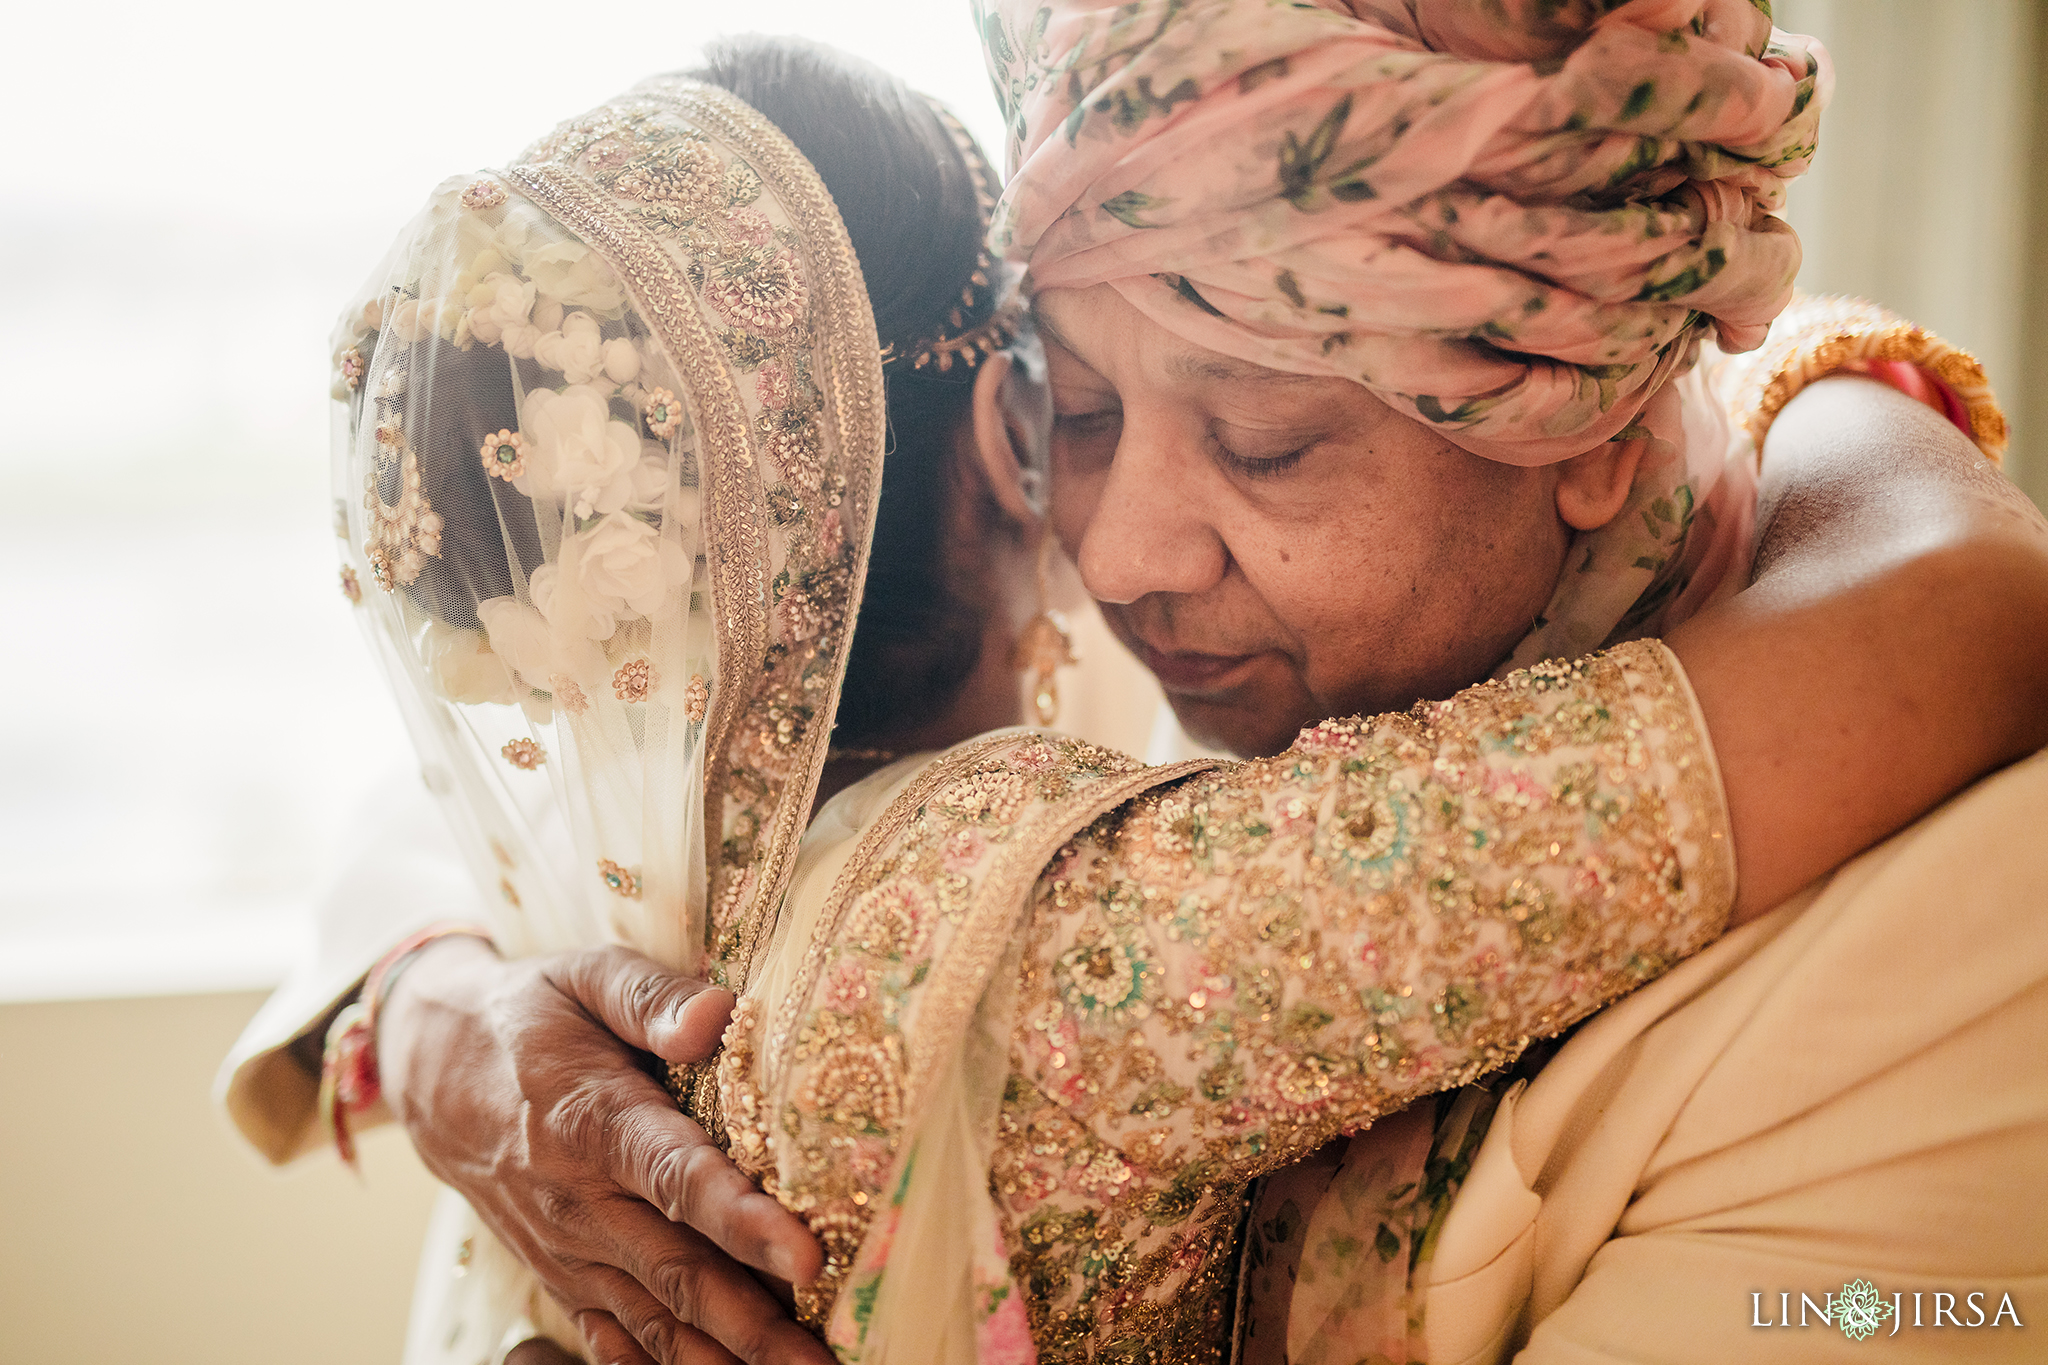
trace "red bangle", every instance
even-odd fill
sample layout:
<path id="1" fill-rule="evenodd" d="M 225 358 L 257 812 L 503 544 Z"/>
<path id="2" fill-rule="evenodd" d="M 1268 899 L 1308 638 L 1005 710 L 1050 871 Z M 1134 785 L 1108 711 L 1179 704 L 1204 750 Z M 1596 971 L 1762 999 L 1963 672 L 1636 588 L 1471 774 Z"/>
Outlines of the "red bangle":
<path id="1" fill-rule="evenodd" d="M 356 1150 L 349 1124 L 351 1115 L 370 1109 L 382 1096 L 375 1049 L 377 1015 L 389 985 L 400 968 L 429 943 L 450 936 L 472 936 L 491 942 L 489 931 L 475 925 L 442 922 L 408 936 L 379 959 L 371 969 L 359 996 L 336 1014 L 325 1036 L 318 1107 L 323 1124 L 331 1131 L 337 1149 L 346 1165 L 356 1168 Z"/>

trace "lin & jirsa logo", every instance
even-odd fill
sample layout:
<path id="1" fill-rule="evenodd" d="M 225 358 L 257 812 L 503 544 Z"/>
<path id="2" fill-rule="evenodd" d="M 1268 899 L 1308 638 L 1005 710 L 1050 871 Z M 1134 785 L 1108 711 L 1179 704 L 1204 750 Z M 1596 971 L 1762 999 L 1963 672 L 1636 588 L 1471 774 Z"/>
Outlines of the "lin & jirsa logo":
<path id="1" fill-rule="evenodd" d="M 1815 1323 L 1835 1327 L 1858 1342 L 1877 1334 L 1887 1319 L 1892 1324 L 1887 1336 L 1896 1335 L 1903 1326 L 1919 1329 L 1950 1328 L 2021 1328 L 2025 1326 L 2009 1293 L 1999 1293 L 1997 1307 L 1986 1315 L 1992 1291 L 1912 1291 L 1910 1306 L 1905 1293 L 1897 1291 L 1887 1298 L 1867 1279 L 1859 1278 L 1844 1284 L 1839 1292 L 1825 1293 L 1818 1304 L 1809 1294 L 1792 1291 L 1779 1291 L 1776 1317 L 1769 1312 L 1764 1291 L 1753 1291 L 1751 1328 L 1804 1328 Z"/>

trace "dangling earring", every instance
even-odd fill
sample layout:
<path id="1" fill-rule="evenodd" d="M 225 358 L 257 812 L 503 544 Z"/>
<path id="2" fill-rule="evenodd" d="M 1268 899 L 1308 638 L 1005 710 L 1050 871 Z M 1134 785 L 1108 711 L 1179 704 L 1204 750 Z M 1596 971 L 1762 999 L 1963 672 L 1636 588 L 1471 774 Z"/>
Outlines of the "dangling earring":
<path id="1" fill-rule="evenodd" d="M 1036 573 L 1038 612 L 1020 632 L 1013 652 L 1012 667 L 1032 673 L 1031 698 L 1034 725 L 1047 728 L 1055 722 L 1058 712 L 1057 669 L 1078 663 L 1069 630 L 1063 614 L 1049 608 L 1052 537 L 1049 532 L 1041 535 Z"/>

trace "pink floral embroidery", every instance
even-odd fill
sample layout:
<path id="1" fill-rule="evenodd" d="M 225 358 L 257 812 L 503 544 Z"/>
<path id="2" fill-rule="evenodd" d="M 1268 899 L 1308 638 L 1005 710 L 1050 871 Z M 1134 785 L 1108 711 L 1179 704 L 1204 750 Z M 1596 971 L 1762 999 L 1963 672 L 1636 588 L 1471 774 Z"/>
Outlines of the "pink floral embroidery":
<path id="1" fill-rule="evenodd" d="M 1002 1285 L 988 1287 L 986 1313 L 976 1330 L 977 1358 L 981 1365 L 1035 1365 L 1038 1359 L 1034 1343 L 1030 1335 L 1027 1309 L 1018 1285 L 1006 1277 Z"/>
<path id="2" fill-rule="evenodd" d="M 519 738 L 507 742 L 501 749 L 501 754 L 512 766 L 524 770 L 531 771 L 545 763 L 547 755 L 543 747 L 530 738 Z"/>
<path id="3" fill-rule="evenodd" d="M 756 209 L 742 207 L 732 210 L 726 217 L 725 222 L 728 232 L 736 239 L 749 245 L 758 246 L 767 244 L 773 237 L 773 225 L 767 217 Z"/>
<path id="4" fill-rule="evenodd" d="M 636 873 L 606 858 L 598 863 L 598 869 L 601 880 L 614 893 L 626 899 L 640 899 L 641 885 Z"/>
<path id="5" fill-rule="evenodd" d="M 865 1186 L 881 1186 L 887 1178 L 892 1158 L 891 1148 L 886 1140 L 871 1137 L 855 1139 L 848 1150 L 848 1168 L 856 1180 Z"/>
<path id="6" fill-rule="evenodd" d="M 549 683 L 555 703 L 572 716 L 580 716 L 587 711 L 589 704 L 588 697 L 578 683 L 560 674 L 550 675 Z"/>
<path id="7" fill-rule="evenodd" d="M 343 350 L 340 361 L 340 372 L 348 388 L 353 391 L 359 388 L 366 371 L 366 363 L 358 348 L 352 345 Z"/>
<path id="8" fill-rule="evenodd" d="M 494 181 L 487 179 L 479 179 L 466 186 L 460 196 L 460 201 L 465 208 L 475 212 L 503 205 L 507 198 L 506 191 Z"/>
<path id="9" fill-rule="evenodd" d="M 729 320 L 769 336 L 787 332 L 805 313 L 809 297 L 792 254 L 779 250 L 771 254 L 755 252 L 719 265 L 708 273 L 703 296 Z"/>
<path id="10" fill-rule="evenodd" d="M 666 439 L 673 435 L 680 425 L 683 417 L 683 409 L 673 393 L 665 388 L 655 387 L 647 392 L 644 402 L 644 415 L 650 433 L 659 439 Z"/>
<path id="11" fill-rule="evenodd" d="M 650 660 L 639 658 L 625 663 L 614 674 L 612 681 L 615 697 L 630 704 L 644 701 L 654 686 L 655 680 Z"/>
<path id="12" fill-rule="evenodd" d="M 652 203 L 671 203 L 686 207 L 697 207 L 718 194 L 723 186 L 723 166 L 715 152 L 700 141 L 683 141 L 667 152 L 662 161 L 633 166 L 620 173 L 613 183 L 614 193 Z"/>
<path id="13" fill-rule="evenodd" d="M 340 569 L 340 587 L 343 595 L 352 604 L 360 604 L 362 597 L 362 590 L 359 578 L 354 568 L 344 564 Z"/>
<path id="14" fill-rule="evenodd" d="M 825 1008 L 844 1014 L 853 1014 L 869 994 L 864 966 L 857 959 L 845 958 L 836 963 L 828 974 L 822 1000 Z"/>
<path id="15" fill-rule="evenodd" d="M 771 361 L 763 364 L 756 373 L 757 395 L 765 408 L 780 408 L 789 406 L 793 395 L 793 383 L 786 367 L 778 361 Z"/>
<path id="16" fill-rule="evenodd" d="M 948 873 L 967 873 L 973 871 L 987 854 L 988 844 L 986 837 L 977 829 L 961 828 L 948 835 L 941 847 L 942 868 Z"/>
<path id="17" fill-rule="evenodd" d="M 615 136 L 609 136 L 591 145 L 585 154 L 591 168 L 601 170 L 614 169 L 631 161 L 634 151 L 632 143 Z"/>
<path id="18" fill-rule="evenodd" d="M 686 687 L 684 708 L 686 717 L 692 724 L 700 724 L 704 721 L 708 706 L 708 685 L 705 678 L 700 674 L 692 674 Z"/>
<path id="19" fill-rule="evenodd" d="M 484 441 L 480 449 L 481 462 L 488 474 L 509 482 L 523 475 L 525 471 L 523 436 L 508 429 L 501 429 Z"/>

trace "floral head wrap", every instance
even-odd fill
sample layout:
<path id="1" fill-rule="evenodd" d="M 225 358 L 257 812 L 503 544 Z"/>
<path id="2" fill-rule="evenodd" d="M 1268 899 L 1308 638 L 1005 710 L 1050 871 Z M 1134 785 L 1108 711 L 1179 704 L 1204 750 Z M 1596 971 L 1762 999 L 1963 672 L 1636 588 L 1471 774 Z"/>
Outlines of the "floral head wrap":
<path id="1" fill-rule="evenodd" d="M 1195 344 L 1280 371 L 1348 377 L 1475 454 L 1523 466 L 1568 459 L 1623 432 L 1657 389 L 1687 366 L 1708 327 L 1728 351 L 1755 347 L 1790 296 L 1800 257 L 1796 236 L 1775 216 L 1787 182 L 1808 167 L 1833 73 L 1818 42 L 1773 29 L 1766 4 L 1730 0 L 1322 0 L 1315 6 L 1272 0 L 997 0 L 982 20 L 990 67 L 1009 128 L 1013 177 L 997 214 L 994 240 L 1044 288 L 1110 284 L 1145 314 Z"/>
<path id="2" fill-rule="evenodd" d="M 622 941 L 675 968 L 743 985 L 808 818 L 842 682 L 867 556 L 883 441 L 882 376 L 873 316 L 847 233 L 814 169 L 780 132 L 726 91 L 660 77 L 560 127 L 506 169 L 444 183 L 345 316 L 336 340 L 336 484 L 346 592 L 357 600 L 438 791 L 484 883 L 502 892 L 493 930 L 513 953 Z"/>

